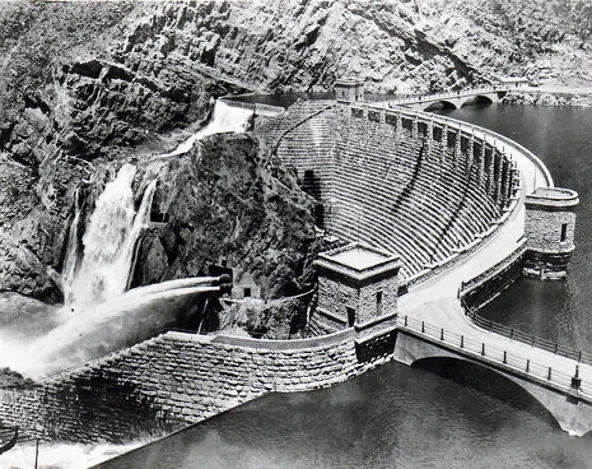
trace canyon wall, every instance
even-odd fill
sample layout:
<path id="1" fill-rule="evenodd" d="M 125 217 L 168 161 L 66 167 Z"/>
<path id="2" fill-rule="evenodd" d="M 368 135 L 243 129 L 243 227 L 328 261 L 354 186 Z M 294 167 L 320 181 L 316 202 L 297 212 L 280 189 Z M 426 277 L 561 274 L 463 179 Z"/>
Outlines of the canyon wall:
<path id="1" fill-rule="evenodd" d="M 321 0 L 191 1 L 41 2 L 25 1 L 0 3 L 0 291 L 16 292 L 52 302 L 60 300 L 59 280 L 68 226 L 73 214 L 75 188 L 84 184 L 95 195 L 122 161 L 138 162 L 153 154 L 170 150 L 181 135 L 172 136 L 171 131 L 189 128 L 209 115 L 214 97 L 242 91 L 328 90 L 338 76 L 353 76 L 365 79 L 369 90 L 386 92 L 429 91 L 485 83 L 498 74 L 536 75 L 540 78 L 590 78 L 590 12 L 587 3 L 534 0 L 518 3 L 508 0 L 450 2 L 442 0 L 370 1 Z M 89 209 L 95 196 L 88 199 Z"/>

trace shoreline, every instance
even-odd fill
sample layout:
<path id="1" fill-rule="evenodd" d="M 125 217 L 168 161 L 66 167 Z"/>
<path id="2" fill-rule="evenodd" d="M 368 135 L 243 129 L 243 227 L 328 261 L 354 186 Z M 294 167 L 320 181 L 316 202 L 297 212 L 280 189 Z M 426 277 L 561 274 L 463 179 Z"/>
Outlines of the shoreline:
<path id="1" fill-rule="evenodd" d="M 545 107 L 592 107 L 592 87 L 573 87 L 548 85 L 535 88 L 534 87 L 523 89 L 512 90 L 502 99 L 502 103 L 511 104 L 529 105 Z"/>

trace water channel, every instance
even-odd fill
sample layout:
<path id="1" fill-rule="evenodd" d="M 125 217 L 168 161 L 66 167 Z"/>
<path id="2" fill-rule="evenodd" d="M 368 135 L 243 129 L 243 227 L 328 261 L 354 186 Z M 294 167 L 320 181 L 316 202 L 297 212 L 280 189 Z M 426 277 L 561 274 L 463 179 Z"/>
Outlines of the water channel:
<path id="1" fill-rule="evenodd" d="M 204 422 L 173 436 L 104 464 L 103 468 L 189 469 L 197 467 L 220 468 L 445 468 L 592 468 L 592 436 L 569 437 L 536 402 L 517 387 L 485 370 L 456 362 L 426 361 L 415 370 L 393 362 L 346 383 L 324 390 L 292 395 L 270 395 Z M 592 109 L 492 105 L 465 108 L 449 115 L 478 124 L 512 138 L 533 151 L 548 165 L 557 185 L 576 189 L 581 197 L 576 232 L 576 248 L 568 279 L 549 283 L 523 278 L 480 312 L 487 317 L 564 344 L 592 351 L 592 290 L 588 288 L 592 275 L 592 145 L 589 134 L 592 124 Z"/>

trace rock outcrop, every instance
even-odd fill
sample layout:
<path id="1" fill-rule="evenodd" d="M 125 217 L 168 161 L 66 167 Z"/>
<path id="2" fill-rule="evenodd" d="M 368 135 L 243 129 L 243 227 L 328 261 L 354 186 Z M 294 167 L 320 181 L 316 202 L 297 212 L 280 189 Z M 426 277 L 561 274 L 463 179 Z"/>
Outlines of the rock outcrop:
<path id="1" fill-rule="evenodd" d="M 207 138 L 190 154 L 183 157 L 139 163 L 144 170 L 144 184 L 157 175 L 159 181 L 153 207 L 153 217 L 156 221 L 143 239 L 140 249 L 134 284 L 142 284 L 206 274 L 209 266 L 224 258 L 239 276 L 243 273 L 252 273 L 255 281 L 260 288 L 262 298 L 276 298 L 301 292 L 312 287 L 312 263 L 319 248 L 312 213 L 313 201 L 299 189 L 295 177 L 269 160 L 269 150 L 257 139 L 248 135 L 222 135 Z"/>
<path id="2" fill-rule="evenodd" d="M 210 115 L 212 99 L 224 94 L 243 91 L 328 90 L 338 76 L 365 78 L 369 91 L 393 92 L 432 91 L 488 82 L 499 74 L 535 75 L 541 78 L 555 78 L 563 74 L 590 79 L 590 6 L 583 2 L 490 0 L 482 1 L 408 0 L 393 2 L 382 0 L 322 0 L 51 2 L 25 1 L 0 3 L 0 261 L 0 291 L 14 291 L 53 302 L 60 299 L 59 276 L 77 186 L 88 186 L 98 190 L 100 180 L 124 160 L 136 162 L 173 146 L 171 132 L 191 126 Z M 169 243 L 160 240 L 145 259 L 144 281 L 151 281 L 182 268 L 168 263 L 165 275 L 158 267 L 170 261 Z M 262 260 L 250 259 L 253 269 L 269 269 Z M 269 294 L 278 294 L 286 286 L 268 284 Z M 259 239 L 249 248 L 266 250 Z M 186 257 L 182 260 L 192 267 L 200 262 Z M 291 274 L 277 270 L 277 278 L 288 278 Z M 180 228 L 174 230 L 162 239 L 174 238 Z"/>

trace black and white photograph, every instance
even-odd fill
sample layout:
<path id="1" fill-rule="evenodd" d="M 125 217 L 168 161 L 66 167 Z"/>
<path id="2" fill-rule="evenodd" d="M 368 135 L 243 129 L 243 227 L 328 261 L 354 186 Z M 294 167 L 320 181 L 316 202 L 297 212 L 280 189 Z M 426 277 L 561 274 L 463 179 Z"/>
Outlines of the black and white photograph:
<path id="1" fill-rule="evenodd" d="M 592 469 L 592 0 L 0 0 L 0 469 Z"/>

